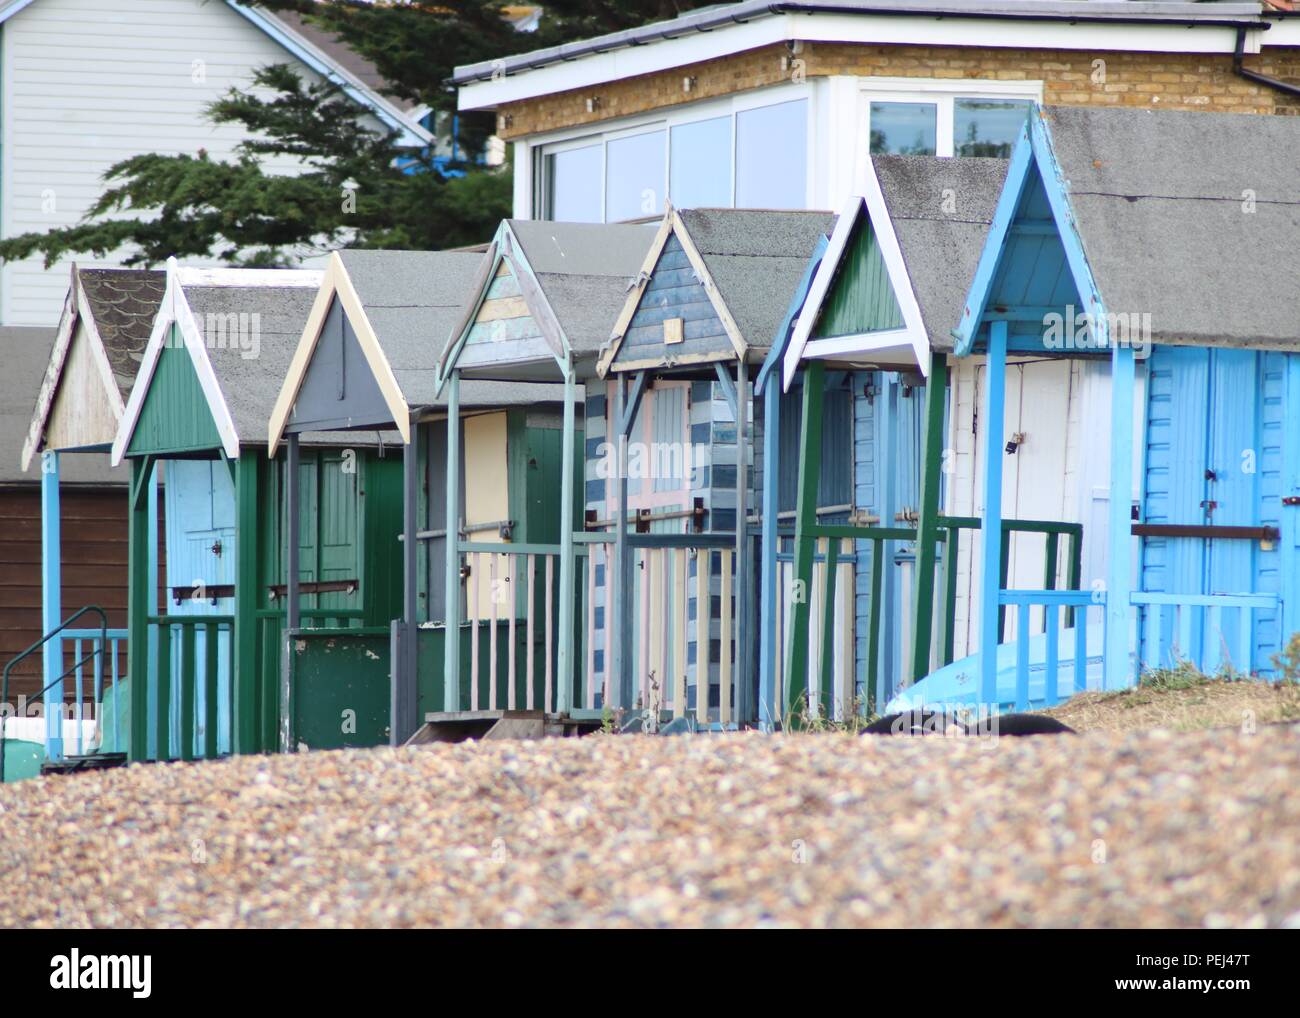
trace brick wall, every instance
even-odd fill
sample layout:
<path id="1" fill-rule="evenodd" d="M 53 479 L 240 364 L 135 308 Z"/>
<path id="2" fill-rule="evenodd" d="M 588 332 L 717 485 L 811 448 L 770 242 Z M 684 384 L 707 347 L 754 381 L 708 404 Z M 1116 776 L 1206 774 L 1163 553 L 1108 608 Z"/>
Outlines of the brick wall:
<path id="1" fill-rule="evenodd" d="M 502 105 L 499 111 L 499 133 L 507 140 L 642 113 L 807 77 L 842 75 L 1012 81 L 1043 80 L 1046 103 L 1270 113 L 1300 114 L 1300 99 L 1234 75 L 1229 55 L 1041 50 L 977 49 L 958 47 L 805 43 L 793 59 L 783 44 L 765 47 L 665 71 Z M 1269 76 L 1300 84 L 1300 51 L 1277 50 L 1247 59 L 1248 68 Z M 586 103 L 595 97 L 599 101 L 590 112 Z M 693 79 L 689 91 L 683 86 L 686 78 Z"/>

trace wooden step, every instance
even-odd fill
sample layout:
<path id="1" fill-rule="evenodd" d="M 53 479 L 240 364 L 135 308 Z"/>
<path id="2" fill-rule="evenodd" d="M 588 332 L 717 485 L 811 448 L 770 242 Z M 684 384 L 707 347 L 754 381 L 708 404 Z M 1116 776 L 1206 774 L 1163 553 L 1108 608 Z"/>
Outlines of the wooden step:
<path id="1" fill-rule="evenodd" d="M 405 742 L 406 746 L 440 742 L 484 741 L 508 739 L 530 740 L 548 737 L 567 737 L 585 734 L 600 727 L 600 722 L 547 713 L 537 710 L 475 710 L 452 712 L 428 712 L 424 724 Z"/>
<path id="2" fill-rule="evenodd" d="M 79 756 L 66 756 L 60 761 L 45 760 L 41 765 L 41 774 L 68 774 L 86 771 L 125 766 L 127 762 L 127 753 L 93 753 Z"/>

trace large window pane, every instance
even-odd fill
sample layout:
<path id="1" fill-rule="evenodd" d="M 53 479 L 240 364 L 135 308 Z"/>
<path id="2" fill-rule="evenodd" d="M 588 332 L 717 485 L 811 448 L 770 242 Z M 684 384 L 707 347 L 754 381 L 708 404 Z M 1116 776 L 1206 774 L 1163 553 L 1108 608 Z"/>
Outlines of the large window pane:
<path id="1" fill-rule="evenodd" d="M 1020 100 L 957 99 L 955 103 L 954 116 L 954 153 L 959 156 L 1009 157 L 1017 137 L 1024 123 L 1031 105 L 1028 101 Z"/>
<path id="2" fill-rule="evenodd" d="M 735 203 L 737 207 L 802 209 L 806 206 L 807 100 L 798 100 L 741 112 L 736 116 L 736 188 Z"/>
<path id="3" fill-rule="evenodd" d="M 606 155 L 607 162 L 605 208 L 605 222 L 614 222 L 662 213 L 664 196 L 666 136 L 664 130 L 608 141 Z"/>
<path id="4" fill-rule="evenodd" d="M 545 177 L 547 188 L 546 218 L 558 221 L 585 222 L 600 222 L 602 218 L 601 198 L 602 180 L 601 145 L 596 145 L 547 154 L 545 158 Z"/>
<path id="5" fill-rule="evenodd" d="M 672 127 L 671 148 L 670 198 L 677 208 L 725 207 L 731 205 L 731 117 L 726 116 Z"/>
<path id="6" fill-rule="evenodd" d="M 937 136 L 937 106 L 929 103 L 872 102 L 870 108 L 870 154 L 935 155 Z"/>

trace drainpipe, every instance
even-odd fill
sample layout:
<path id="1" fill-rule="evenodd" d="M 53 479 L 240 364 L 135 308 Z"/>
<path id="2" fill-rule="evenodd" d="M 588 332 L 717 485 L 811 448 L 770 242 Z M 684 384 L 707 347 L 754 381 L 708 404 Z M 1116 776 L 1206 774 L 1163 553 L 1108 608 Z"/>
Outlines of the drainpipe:
<path id="1" fill-rule="evenodd" d="M 1237 28 L 1236 42 L 1233 57 L 1233 70 L 1235 74 L 1247 80 L 1264 85 L 1290 95 L 1300 96 L 1300 86 L 1291 84 L 1259 73 L 1245 68 L 1244 64 L 1246 27 Z"/>

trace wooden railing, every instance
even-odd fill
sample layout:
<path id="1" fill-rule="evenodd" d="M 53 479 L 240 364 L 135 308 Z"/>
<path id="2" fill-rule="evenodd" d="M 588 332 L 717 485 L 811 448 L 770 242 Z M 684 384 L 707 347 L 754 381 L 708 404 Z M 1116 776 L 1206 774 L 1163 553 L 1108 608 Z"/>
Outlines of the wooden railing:
<path id="1" fill-rule="evenodd" d="M 1253 673 L 1259 664 L 1255 659 L 1255 622 L 1260 612 L 1280 611 L 1280 597 L 1272 593 L 1213 594 L 1208 595 L 1153 593 L 1134 591 L 1130 601 L 1138 608 L 1139 630 L 1139 662 L 1142 669 L 1171 668 L 1188 661 L 1204 673 L 1212 674 L 1225 667 L 1246 675 Z M 1224 629 L 1225 614 L 1235 617 L 1235 626 Z M 1206 648 L 1218 649 L 1217 655 Z"/>
<path id="2" fill-rule="evenodd" d="M 233 615 L 209 615 L 157 615 L 148 617 L 150 640 L 156 643 L 155 667 L 148 669 L 150 698 L 155 705 L 155 745 L 151 758 L 156 760 L 214 758 L 227 749 L 219 745 L 221 718 L 232 719 Z M 172 695 L 178 698 L 179 718 L 177 738 L 172 737 Z M 196 714 L 200 684 L 202 689 L 202 714 Z M 221 692 L 223 675 L 227 689 Z"/>
<path id="3" fill-rule="evenodd" d="M 469 660 L 459 662 L 463 677 L 469 675 L 469 702 L 462 701 L 462 710 L 560 710 L 557 666 L 560 545 L 462 540 L 457 545 L 461 558 L 462 592 L 465 618 L 469 627 Z M 581 607 L 586 547 L 575 543 L 577 619 L 584 617 Z M 581 650 L 576 653 L 575 688 L 581 688 Z"/>
<path id="4" fill-rule="evenodd" d="M 1027 710 L 1032 706 L 1050 706 L 1089 688 L 1088 673 L 1090 661 L 1088 631 L 1089 609 L 1096 609 L 1093 619 L 1100 617 L 1102 622 L 1095 649 L 1099 652 L 1104 643 L 1106 599 L 1103 592 L 1044 590 L 1004 590 L 999 592 L 999 611 L 1014 608 L 1017 620 L 1014 706 L 1017 711 Z M 1043 683 L 1041 696 L 1031 697 L 1031 661 L 1034 639 L 1040 633 L 1043 638 Z M 1061 654 L 1060 641 L 1064 629 L 1071 643 L 1072 680 L 1068 687 L 1062 684 L 1060 670 Z M 1003 698 L 985 683 L 981 687 L 981 702 L 986 705 L 998 704 Z M 1104 658 L 1097 658 L 1098 688 L 1106 688 Z M 1042 609 L 1042 625 L 1036 628 L 1031 620 L 1031 610 L 1034 606 Z"/>
<path id="5" fill-rule="evenodd" d="M 60 634 L 63 645 L 72 644 L 74 696 L 74 720 L 76 724 L 75 751 L 79 756 L 87 751 L 84 742 L 85 664 L 88 659 L 93 662 L 91 679 L 92 711 L 100 726 L 98 746 L 110 745 L 118 751 L 124 746 L 121 724 L 125 702 L 119 695 L 119 681 L 126 674 L 128 629 L 108 629 L 104 635 L 97 629 L 69 629 Z M 103 708 L 108 692 L 105 687 L 105 679 L 111 680 L 112 715 L 115 731 L 109 734 L 103 730 Z"/>

